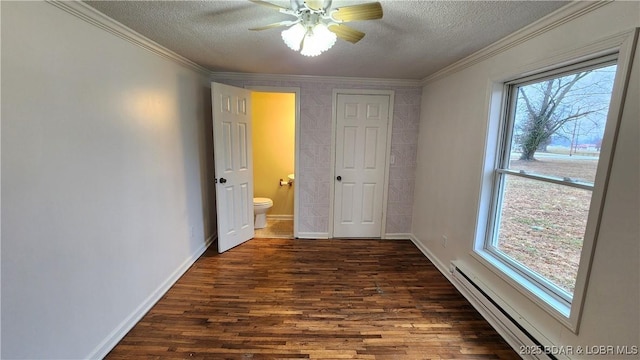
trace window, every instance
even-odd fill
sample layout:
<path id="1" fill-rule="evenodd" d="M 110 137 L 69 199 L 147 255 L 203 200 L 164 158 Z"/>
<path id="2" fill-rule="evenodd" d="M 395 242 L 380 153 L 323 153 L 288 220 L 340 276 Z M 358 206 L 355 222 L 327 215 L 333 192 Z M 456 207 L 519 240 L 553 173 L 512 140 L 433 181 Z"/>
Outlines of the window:
<path id="1" fill-rule="evenodd" d="M 592 197 L 616 71 L 616 56 L 589 61 L 505 83 L 506 105 L 499 135 L 497 155 L 493 172 L 492 205 L 487 217 L 486 236 L 476 250 L 504 273 L 528 289 L 567 318 L 571 307 L 588 222 L 598 218 L 590 213 Z"/>

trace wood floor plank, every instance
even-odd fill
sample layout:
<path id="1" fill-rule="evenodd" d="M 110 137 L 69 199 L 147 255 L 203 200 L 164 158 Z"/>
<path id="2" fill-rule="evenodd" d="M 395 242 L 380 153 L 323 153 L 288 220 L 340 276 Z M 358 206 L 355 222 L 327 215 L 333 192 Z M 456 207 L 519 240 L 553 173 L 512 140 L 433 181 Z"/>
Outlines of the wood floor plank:
<path id="1" fill-rule="evenodd" d="M 520 358 L 410 241 L 254 239 L 223 254 L 217 254 L 214 246 L 209 249 L 122 340 L 108 355 L 106 359 L 154 358 L 161 359 L 187 358 L 192 359 L 516 359 Z"/>

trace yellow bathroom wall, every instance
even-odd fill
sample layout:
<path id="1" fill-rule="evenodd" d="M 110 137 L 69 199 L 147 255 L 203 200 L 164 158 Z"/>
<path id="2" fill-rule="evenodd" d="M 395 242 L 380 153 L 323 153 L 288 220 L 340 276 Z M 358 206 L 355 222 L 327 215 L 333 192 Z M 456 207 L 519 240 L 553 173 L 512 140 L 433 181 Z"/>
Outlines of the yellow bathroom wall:
<path id="1" fill-rule="evenodd" d="M 288 182 L 287 175 L 294 173 L 295 133 L 295 94 L 287 93 L 270 93 L 254 92 L 252 96 L 253 122 L 254 188 L 254 197 L 263 197 L 272 198 L 274 206 L 268 211 L 268 215 L 293 215 L 294 186 L 279 186 L 280 178 Z"/>

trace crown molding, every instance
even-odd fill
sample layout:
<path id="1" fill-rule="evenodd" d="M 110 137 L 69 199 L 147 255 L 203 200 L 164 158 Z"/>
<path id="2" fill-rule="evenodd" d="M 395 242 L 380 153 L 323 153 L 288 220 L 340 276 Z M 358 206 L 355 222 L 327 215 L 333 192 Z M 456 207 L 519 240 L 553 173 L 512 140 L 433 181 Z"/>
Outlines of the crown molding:
<path id="1" fill-rule="evenodd" d="M 335 77 L 300 75 L 263 74 L 251 73 L 213 72 L 145 37 L 81 1 L 45 0 L 50 4 L 93 25 L 133 44 L 143 48 L 157 55 L 170 60 L 197 72 L 214 80 L 259 81 L 277 82 L 286 81 L 324 83 L 343 83 L 353 85 L 403 87 L 422 87 L 421 80 L 411 79 L 388 79 L 345 77 Z"/>
<path id="2" fill-rule="evenodd" d="M 557 10 L 537 21 L 466 57 L 422 79 L 421 84 L 425 85 L 465 69 L 492 57 L 560 26 L 610 3 L 614 0 L 604 0 L 602 1 L 575 1 Z"/>
<path id="3" fill-rule="evenodd" d="M 206 76 L 210 76 L 211 72 L 207 69 L 184 57 L 168 49 L 138 33 L 132 30 L 126 26 L 114 20 L 90 6 L 80 1 L 45 0 L 50 4 L 116 36 L 153 53 Z"/>
<path id="4" fill-rule="evenodd" d="M 160 56 L 208 77 L 213 80 L 258 81 L 265 81 L 272 82 L 281 81 L 327 83 L 342 83 L 352 85 L 402 87 L 420 87 L 474 65 L 542 34 L 610 3 L 613 0 L 595 1 L 576 1 L 484 48 L 444 68 L 439 71 L 420 80 L 412 79 L 392 79 L 302 75 L 272 74 L 221 72 L 213 72 L 143 36 L 86 4 L 80 1 L 45 0 L 50 4 L 120 38 Z"/>
<path id="5" fill-rule="evenodd" d="M 346 77 L 332 76 L 297 75 L 279 74 L 244 73 L 226 72 L 212 72 L 211 77 L 212 81 L 226 80 L 237 81 L 281 82 L 283 81 L 298 82 L 329 83 L 337 83 L 351 85 L 376 86 L 401 87 L 422 87 L 422 81 L 414 79 L 395 79 L 373 78 Z"/>

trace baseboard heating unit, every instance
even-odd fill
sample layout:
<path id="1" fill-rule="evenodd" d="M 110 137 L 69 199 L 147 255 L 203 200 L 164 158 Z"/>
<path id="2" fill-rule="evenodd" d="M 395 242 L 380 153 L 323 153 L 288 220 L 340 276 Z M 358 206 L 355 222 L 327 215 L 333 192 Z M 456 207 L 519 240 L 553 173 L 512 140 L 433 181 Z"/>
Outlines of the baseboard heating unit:
<path id="1" fill-rule="evenodd" d="M 479 281 L 474 280 L 475 276 L 461 268 L 456 262 L 451 262 L 450 272 L 454 285 L 476 309 L 523 359 L 552 360 L 557 360 L 557 357 L 545 350 L 545 346 L 538 341 L 532 334 L 523 327 L 483 290 Z"/>

